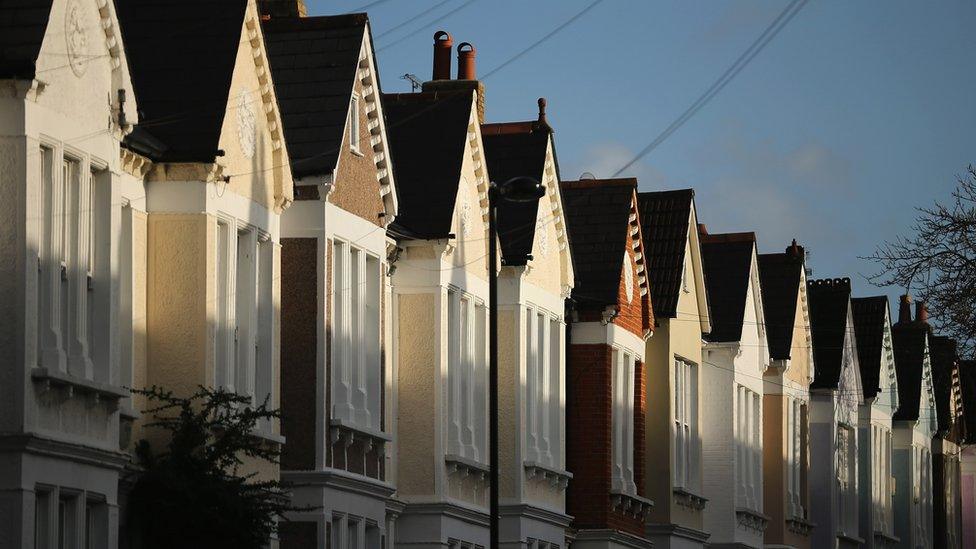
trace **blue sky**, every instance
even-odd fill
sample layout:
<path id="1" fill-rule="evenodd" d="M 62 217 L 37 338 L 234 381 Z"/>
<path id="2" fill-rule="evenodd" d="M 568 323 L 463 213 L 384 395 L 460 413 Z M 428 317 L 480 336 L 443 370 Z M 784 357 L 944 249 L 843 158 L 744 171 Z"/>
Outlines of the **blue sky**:
<path id="1" fill-rule="evenodd" d="M 794 237 L 809 249 L 815 277 L 852 276 L 857 296 L 882 293 L 860 277 L 876 267 L 856 257 L 870 254 L 878 242 L 909 230 L 916 206 L 946 199 L 968 163 L 975 162 L 976 93 L 976 3 L 969 0 L 811 0 L 773 42 L 719 95 L 667 141 L 630 170 L 644 190 L 695 187 L 700 217 L 712 232 L 756 230 L 761 252 L 782 250 Z M 787 3 L 783 1 L 749 0 L 606 0 L 580 20 L 485 82 L 488 121 L 534 119 L 537 97 L 547 97 L 563 178 L 574 179 L 585 171 L 607 177 L 655 137 L 733 62 Z M 383 33 L 441 0 L 390 0 L 370 10 L 384 92 L 409 91 L 404 72 L 430 78 L 432 33 L 441 28 L 478 48 L 478 73 L 486 73 L 585 7 L 591 0 L 477 0 L 435 26 L 423 24 L 463 4 L 465 0 L 451 0 L 427 16 L 390 34 Z M 342 13 L 366 5 L 366 0 L 307 0 L 311 15 Z M 419 29 L 416 34 L 384 50 L 386 45 Z"/>

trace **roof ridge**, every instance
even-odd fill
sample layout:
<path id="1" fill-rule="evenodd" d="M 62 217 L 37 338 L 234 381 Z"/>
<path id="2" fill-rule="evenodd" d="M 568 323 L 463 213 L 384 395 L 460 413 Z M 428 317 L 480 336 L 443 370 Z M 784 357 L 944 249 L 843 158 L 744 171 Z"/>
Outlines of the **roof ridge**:
<path id="1" fill-rule="evenodd" d="M 636 178 L 608 178 L 604 179 L 596 179 L 566 180 L 560 181 L 560 186 L 569 189 L 596 188 L 618 187 L 633 187 L 636 189 L 638 182 Z"/>

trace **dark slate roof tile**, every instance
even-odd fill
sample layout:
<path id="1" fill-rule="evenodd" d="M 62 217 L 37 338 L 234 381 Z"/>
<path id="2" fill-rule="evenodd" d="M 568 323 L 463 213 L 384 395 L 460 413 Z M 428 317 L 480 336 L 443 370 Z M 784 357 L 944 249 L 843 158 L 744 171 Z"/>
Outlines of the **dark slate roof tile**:
<path id="1" fill-rule="evenodd" d="M 767 338 L 771 358 L 775 360 L 786 360 L 791 358 L 792 344 L 803 264 L 802 254 L 798 255 L 787 252 L 772 254 L 760 254 L 758 260 Z"/>
<path id="2" fill-rule="evenodd" d="M 577 284 L 572 291 L 572 298 L 583 308 L 601 309 L 617 303 L 626 246 L 630 240 L 629 218 L 637 187 L 637 179 L 623 179 L 562 181 L 561 190 L 571 243 Z"/>
<path id="3" fill-rule="evenodd" d="M 863 395 L 865 399 L 871 398 L 878 395 L 881 375 L 887 375 L 880 370 L 882 366 L 884 335 L 887 321 L 888 299 L 884 296 L 872 296 L 874 297 L 854 298 L 851 301 Z"/>
<path id="4" fill-rule="evenodd" d="M 456 200 L 473 101 L 473 91 L 430 92 L 403 94 L 383 94 L 383 101 L 387 119 L 391 153 L 396 159 L 394 166 L 398 190 L 399 212 L 391 227 L 393 233 L 421 239 L 445 238 L 449 235 Z"/>
<path id="5" fill-rule="evenodd" d="M 482 137 L 489 175 L 492 181 L 502 183 L 514 177 L 527 176 L 542 181 L 550 135 L 548 128 L 528 123 L 482 124 Z M 526 203 L 511 203 L 501 202 L 498 206 L 498 233 L 503 261 L 507 265 L 525 265 L 532 251 L 537 224 L 538 202 Z"/>
<path id="6" fill-rule="evenodd" d="M 52 0 L 3 0 L 0 4 L 0 78 L 16 78 L 28 80 L 35 76 L 36 63 L 47 27 L 52 4 Z"/>
<path id="7" fill-rule="evenodd" d="M 807 289 L 810 306 L 811 327 L 815 368 L 815 378 L 810 389 L 836 389 L 839 385 L 840 374 L 843 364 L 843 352 L 847 328 L 848 311 L 851 293 L 850 278 L 809 280 Z"/>
<path id="8" fill-rule="evenodd" d="M 927 338 L 929 333 L 927 325 L 914 322 L 899 322 L 892 326 L 892 334 L 898 386 L 899 406 L 893 415 L 893 419 L 915 421 L 919 419 L 919 409 L 921 398 L 923 367 Z"/>
<path id="9" fill-rule="evenodd" d="M 638 194 L 639 214 L 641 219 L 645 253 L 647 259 L 646 268 L 656 317 L 675 318 L 679 294 L 694 193 L 692 189 L 670 191 L 644 192 Z"/>
<path id="10" fill-rule="evenodd" d="M 752 261 L 752 254 L 756 244 L 755 233 L 729 233 L 731 234 L 700 235 L 704 273 L 710 308 L 712 331 L 704 337 L 710 342 L 735 342 L 741 339 Z"/>
<path id="11" fill-rule="evenodd" d="M 368 22 L 366 14 L 348 14 L 336 16 L 296 18 L 273 18 L 263 23 L 272 74 L 281 111 L 283 127 L 294 177 L 331 174 L 337 163 L 347 119 L 350 98 L 353 91 L 360 53 Z"/>
<path id="12" fill-rule="evenodd" d="M 131 74 L 141 115 L 140 125 L 168 147 L 155 161 L 211 162 L 216 155 L 239 45 L 241 41 L 246 0 L 117 0 L 118 13 Z"/>

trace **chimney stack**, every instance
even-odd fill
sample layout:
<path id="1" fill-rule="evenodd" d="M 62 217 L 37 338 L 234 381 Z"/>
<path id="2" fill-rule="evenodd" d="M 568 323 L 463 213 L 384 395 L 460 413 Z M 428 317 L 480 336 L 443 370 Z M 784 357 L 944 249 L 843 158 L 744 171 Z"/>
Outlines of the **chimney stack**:
<path id="1" fill-rule="evenodd" d="M 699 235 L 709 235 L 706 225 L 703 223 L 698 223 L 697 227 Z"/>
<path id="2" fill-rule="evenodd" d="M 906 324 L 912 321 L 911 307 L 912 299 L 910 295 L 906 293 L 900 296 L 898 320 L 899 324 L 905 323 Z"/>
<path id="3" fill-rule="evenodd" d="M 258 0 L 258 8 L 262 18 L 289 18 L 304 17 L 308 14 L 304 0 Z"/>
<path id="4" fill-rule="evenodd" d="M 433 68 L 432 75 L 432 80 L 450 80 L 451 68 L 451 54 L 453 46 L 453 40 L 451 36 L 448 32 L 441 30 L 434 34 Z"/>
<path id="5" fill-rule="evenodd" d="M 791 245 L 785 250 L 788 255 L 795 259 L 805 260 L 805 251 L 803 247 L 797 244 L 796 239 L 793 239 Z"/>
<path id="6" fill-rule="evenodd" d="M 919 300 L 921 301 L 916 302 L 916 313 L 915 318 L 916 322 L 927 323 L 928 317 L 927 303 L 923 300 Z"/>
<path id="7" fill-rule="evenodd" d="M 476 49 L 470 42 L 462 42 L 457 49 L 458 62 L 457 77 L 458 80 L 477 80 L 476 73 Z"/>

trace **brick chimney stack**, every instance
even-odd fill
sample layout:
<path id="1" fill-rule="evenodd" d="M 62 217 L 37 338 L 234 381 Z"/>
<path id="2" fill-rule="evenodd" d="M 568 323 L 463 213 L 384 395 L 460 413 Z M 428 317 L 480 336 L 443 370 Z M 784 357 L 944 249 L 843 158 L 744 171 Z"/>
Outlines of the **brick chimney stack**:
<path id="1" fill-rule="evenodd" d="M 912 322 L 912 318 L 911 307 L 912 299 L 909 294 L 904 294 L 900 296 L 898 320 L 898 324 L 907 324 Z"/>
<path id="2" fill-rule="evenodd" d="M 258 0 L 258 8 L 262 17 L 267 18 L 287 18 L 306 17 L 307 11 L 304 0 Z"/>
<path id="3" fill-rule="evenodd" d="M 805 260 L 805 251 L 803 247 L 797 244 L 796 239 L 793 239 L 790 246 L 785 249 L 786 253 L 793 258 L 801 261 Z"/>
<path id="4" fill-rule="evenodd" d="M 453 40 L 451 36 L 448 32 L 441 30 L 434 34 L 434 43 L 432 80 L 450 80 L 451 68 L 451 56 L 453 45 Z"/>

